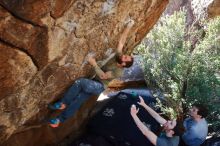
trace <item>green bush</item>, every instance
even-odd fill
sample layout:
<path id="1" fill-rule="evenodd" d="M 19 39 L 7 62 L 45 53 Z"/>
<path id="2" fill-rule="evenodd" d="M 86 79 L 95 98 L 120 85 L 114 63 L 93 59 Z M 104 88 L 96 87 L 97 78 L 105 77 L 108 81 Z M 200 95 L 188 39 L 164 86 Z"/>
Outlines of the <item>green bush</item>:
<path id="1" fill-rule="evenodd" d="M 194 103 L 197 102 L 207 105 L 210 113 L 207 119 L 214 130 L 220 127 L 220 17 L 203 23 L 200 29 L 194 26 L 186 27 L 186 14 L 184 10 L 175 13 L 170 16 L 162 16 L 158 23 L 147 36 L 145 40 L 134 51 L 142 56 L 142 64 L 145 74 L 146 81 L 148 85 L 152 85 L 161 90 L 165 96 L 167 108 L 163 108 L 165 112 L 168 111 L 177 111 L 171 115 L 174 115 L 180 116 L 186 113 L 185 107 L 188 107 Z M 173 110 L 169 109 L 173 107 Z"/>

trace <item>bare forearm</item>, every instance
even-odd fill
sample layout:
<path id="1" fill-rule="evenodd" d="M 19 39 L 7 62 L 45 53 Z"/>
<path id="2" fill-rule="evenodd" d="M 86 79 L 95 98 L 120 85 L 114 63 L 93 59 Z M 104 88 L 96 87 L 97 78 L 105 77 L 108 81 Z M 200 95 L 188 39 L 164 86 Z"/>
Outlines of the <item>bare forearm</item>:
<path id="1" fill-rule="evenodd" d="M 104 78 L 103 77 L 105 74 L 100 67 L 96 64 L 96 65 L 93 66 L 96 73 L 100 78 Z"/>
<path id="2" fill-rule="evenodd" d="M 148 112 L 157 122 L 161 124 L 165 124 L 167 121 L 163 118 L 156 112 L 151 108 L 147 105 L 145 104 L 146 105 L 142 105 Z"/>
<path id="3" fill-rule="evenodd" d="M 123 47 L 125 43 L 129 32 L 131 28 L 132 27 L 127 26 L 120 37 L 117 48 L 117 51 L 120 55 L 123 51 Z"/>
<path id="4" fill-rule="evenodd" d="M 156 142 L 157 136 L 146 127 L 140 120 L 136 115 L 132 115 L 133 118 L 137 126 L 140 130 L 149 140 L 150 141 L 155 145 L 156 145 Z"/>
<path id="5" fill-rule="evenodd" d="M 148 132 L 149 130 L 140 120 L 136 115 L 134 116 L 132 116 L 137 126 L 143 134 Z"/>

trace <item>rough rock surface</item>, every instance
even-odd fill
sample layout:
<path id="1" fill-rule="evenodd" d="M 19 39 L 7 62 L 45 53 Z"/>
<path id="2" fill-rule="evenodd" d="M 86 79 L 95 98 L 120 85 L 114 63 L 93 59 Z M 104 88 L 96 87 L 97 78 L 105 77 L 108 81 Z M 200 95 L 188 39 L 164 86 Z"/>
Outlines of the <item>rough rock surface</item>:
<path id="1" fill-rule="evenodd" d="M 0 0 L 0 49 L 1 53 L 0 68 L 0 133 L 0 142 L 3 145 L 45 145 L 53 144 L 65 137 L 72 131 L 78 129 L 86 117 L 86 111 L 94 105 L 96 98 L 87 103 L 87 106 L 72 119 L 56 130 L 48 127 L 44 120 L 48 118 L 49 113 L 47 109 L 47 104 L 54 101 L 60 97 L 63 92 L 76 78 L 89 75 L 92 67 L 84 62 L 85 56 L 90 52 L 95 52 L 98 60 L 103 59 L 110 48 L 115 48 L 117 45 L 117 41 L 126 24 L 129 19 L 133 19 L 135 24 L 130 33 L 126 45 L 127 50 L 132 50 L 144 37 L 154 25 L 167 5 L 168 0 L 128 0 L 124 1 L 110 0 L 15 0 L 11 1 L 7 0 Z"/>
<path id="2" fill-rule="evenodd" d="M 220 15 L 220 0 L 170 0 L 168 5 L 164 13 L 170 15 L 174 13 L 174 12 L 180 10 L 184 6 L 187 11 L 187 15 L 188 19 L 192 21 L 193 20 L 204 18 L 206 18 L 208 13 L 208 17 L 214 17 Z"/>
<path id="3" fill-rule="evenodd" d="M 184 8 L 186 11 L 186 17 L 187 25 L 191 25 L 195 19 L 195 17 L 193 13 L 192 2 L 194 0 L 171 0 L 168 5 L 164 13 L 164 14 L 168 15 L 172 15 L 175 12 L 180 10 Z"/>
<path id="4" fill-rule="evenodd" d="M 216 16 L 220 16 L 220 0 L 215 0 L 209 5 L 208 10 L 208 15 L 211 19 L 212 18 Z"/>

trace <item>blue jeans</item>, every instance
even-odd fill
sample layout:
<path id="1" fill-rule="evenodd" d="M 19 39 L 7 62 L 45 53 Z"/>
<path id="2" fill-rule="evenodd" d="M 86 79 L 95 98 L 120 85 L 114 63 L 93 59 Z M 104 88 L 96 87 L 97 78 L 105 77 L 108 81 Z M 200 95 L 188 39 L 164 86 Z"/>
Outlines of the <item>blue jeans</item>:
<path id="1" fill-rule="evenodd" d="M 83 78 L 79 78 L 81 79 L 76 80 L 74 84 L 70 87 L 61 100 L 61 102 L 65 104 L 66 106 L 66 108 L 58 117 L 61 122 L 63 122 L 67 119 L 74 115 L 75 113 L 86 100 L 90 97 L 94 95 L 98 95 L 102 92 L 104 91 L 104 87 L 102 83 L 89 79 Z"/>

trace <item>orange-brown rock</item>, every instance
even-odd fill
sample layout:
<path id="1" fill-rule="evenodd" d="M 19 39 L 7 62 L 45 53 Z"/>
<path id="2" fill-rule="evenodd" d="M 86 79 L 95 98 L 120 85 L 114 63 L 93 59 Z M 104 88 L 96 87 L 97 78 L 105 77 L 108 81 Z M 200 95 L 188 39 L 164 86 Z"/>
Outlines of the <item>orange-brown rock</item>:
<path id="1" fill-rule="evenodd" d="M 215 0 L 209 5 L 208 10 L 208 15 L 211 19 L 212 18 L 216 16 L 219 16 L 220 14 L 220 0 Z"/>
<path id="2" fill-rule="evenodd" d="M 0 100 L 1 100 L 12 94 L 17 90 L 23 86 L 24 86 L 29 83 L 29 82 L 33 76 L 37 73 L 37 69 L 35 65 L 33 63 L 30 57 L 25 53 L 17 49 L 7 45 L 8 44 L 0 43 L 0 69 L 0 77 L 1 75 L 0 84 Z M 14 106 L 16 109 L 16 102 Z"/>
<path id="3" fill-rule="evenodd" d="M 54 6 L 52 10 L 51 15 L 52 17 L 57 18 L 61 17 L 68 8 L 70 8 L 71 4 L 74 4 L 72 3 L 76 0 L 55 0 L 54 2 Z"/>
<path id="4" fill-rule="evenodd" d="M 76 78 L 88 75 L 92 67 L 85 63 L 85 56 L 90 52 L 96 52 L 97 60 L 105 58 L 105 53 L 116 46 L 120 35 L 129 19 L 133 19 L 135 24 L 128 36 L 128 40 L 125 47 L 130 51 L 139 43 L 154 25 L 167 5 L 168 0 L 128 0 L 124 1 L 108 0 L 105 1 L 93 0 L 15 0 L 11 1 L 7 0 L 0 0 L 0 48 L 1 52 L 0 69 L 0 91 L 0 143 L 5 143 L 2 145 L 20 145 L 24 146 L 53 144 L 59 141 L 66 136 L 73 130 L 77 131 L 86 117 L 84 114 L 96 102 L 94 97 L 71 121 L 78 124 L 66 123 L 54 134 L 44 121 L 48 118 L 47 104 L 61 97 L 61 95 Z M 18 143 L 11 143 L 10 140 L 16 141 Z M 60 139 L 56 139 L 58 134 Z M 22 137 L 22 140 L 17 140 Z"/>
<path id="5" fill-rule="evenodd" d="M 0 39 L 5 42 L 9 43 L 10 45 L 20 49 L 27 53 L 32 59 L 34 64 L 38 67 L 41 68 L 46 64 L 48 63 L 48 46 L 47 40 L 48 42 L 47 28 L 44 28 L 38 27 L 18 19 L 14 17 L 7 12 L 4 8 L 0 6 L 0 12 L 2 16 L 0 20 Z"/>
<path id="6" fill-rule="evenodd" d="M 47 15 L 48 15 L 51 10 L 52 6 L 51 6 L 52 4 L 50 0 L 15 0 L 11 1 L 5 0 L 1 0 L 0 3 L 3 7 L 4 7 L 11 13 L 15 16 L 18 17 L 24 21 L 25 21 L 36 24 L 37 25 L 42 25 L 41 19 Z"/>

